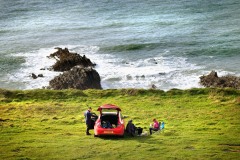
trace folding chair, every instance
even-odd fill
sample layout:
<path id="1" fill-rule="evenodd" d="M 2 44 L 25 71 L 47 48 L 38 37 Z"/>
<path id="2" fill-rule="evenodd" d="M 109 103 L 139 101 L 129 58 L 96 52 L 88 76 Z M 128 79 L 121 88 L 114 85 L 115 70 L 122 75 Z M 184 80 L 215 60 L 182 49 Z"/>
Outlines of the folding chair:
<path id="1" fill-rule="evenodd" d="M 152 133 L 159 134 L 161 130 L 161 122 L 159 122 L 158 126 L 159 126 L 158 130 L 152 130 Z"/>
<path id="2" fill-rule="evenodd" d="M 161 124 L 161 130 L 165 128 L 165 123 L 163 121 Z"/>

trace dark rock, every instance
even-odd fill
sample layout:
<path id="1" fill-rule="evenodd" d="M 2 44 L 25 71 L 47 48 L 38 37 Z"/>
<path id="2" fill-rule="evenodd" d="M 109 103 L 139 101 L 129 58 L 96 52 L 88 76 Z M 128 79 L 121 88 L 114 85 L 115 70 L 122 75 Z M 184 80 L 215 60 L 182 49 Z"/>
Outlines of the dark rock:
<path id="1" fill-rule="evenodd" d="M 33 79 L 37 79 L 37 75 L 33 73 L 32 72 L 31 76 Z"/>
<path id="2" fill-rule="evenodd" d="M 81 56 L 79 54 L 70 52 L 69 51 L 66 47 L 65 49 L 59 48 L 54 48 L 59 50 L 55 52 L 51 54 L 50 54 L 49 58 L 53 58 L 57 60 L 57 61 L 52 67 L 53 70 L 56 71 L 67 71 L 74 67 L 75 66 L 79 65 L 85 67 L 92 67 L 96 65 L 97 64 L 92 63 L 85 55 Z"/>
<path id="3" fill-rule="evenodd" d="M 200 84 L 206 87 L 210 87 L 215 86 L 218 82 L 219 79 L 217 73 L 218 72 L 212 71 L 209 75 L 205 76 L 204 75 L 200 77 Z"/>
<path id="4" fill-rule="evenodd" d="M 145 75 L 137 76 L 139 75 L 135 76 L 137 79 L 141 79 L 139 78 L 144 79 L 145 77 Z"/>
<path id="5" fill-rule="evenodd" d="M 81 66 L 76 66 L 70 70 L 59 75 L 49 82 L 49 88 L 58 90 L 65 89 L 69 89 L 69 88 L 85 90 L 86 89 L 102 89 L 100 81 L 100 77 L 97 71 L 95 70 L 91 67 L 85 67 L 85 68 Z"/>
<path id="6" fill-rule="evenodd" d="M 158 87 L 154 84 L 152 84 L 151 87 L 151 89 L 156 89 Z"/>
<path id="7" fill-rule="evenodd" d="M 231 88 L 240 89 L 240 77 L 238 77 L 230 75 L 225 76 L 221 77 L 218 77 L 217 72 L 213 71 L 208 75 L 204 75 L 200 77 L 200 84 L 206 87 L 212 87 L 227 88 L 227 87 Z"/>
<path id="8" fill-rule="evenodd" d="M 161 73 L 157 73 L 162 76 L 167 74 L 163 72 L 159 72 Z"/>
<path id="9" fill-rule="evenodd" d="M 43 74 L 38 74 L 38 77 L 44 77 Z"/>

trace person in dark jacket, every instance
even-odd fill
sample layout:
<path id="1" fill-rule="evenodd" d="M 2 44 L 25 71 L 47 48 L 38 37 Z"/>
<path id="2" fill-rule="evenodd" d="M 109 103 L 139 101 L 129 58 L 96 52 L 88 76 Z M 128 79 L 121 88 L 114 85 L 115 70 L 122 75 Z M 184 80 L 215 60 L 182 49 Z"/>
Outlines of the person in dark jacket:
<path id="1" fill-rule="evenodd" d="M 86 131 L 86 135 L 91 135 L 89 132 L 90 128 L 91 130 L 92 121 L 91 116 L 92 118 L 92 112 L 91 114 L 92 109 L 90 106 L 87 111 L 84 113 L 86 125 L 87 127 Z"/>
<path id="2" fill-rule="evenodd" d="M 132 120 L 129 120 L 127 125 L 126 128 L 126 133 L 128 133 L 132 136 L 134 136 L 135 135 L 136 127 L 132 122 Z"/>

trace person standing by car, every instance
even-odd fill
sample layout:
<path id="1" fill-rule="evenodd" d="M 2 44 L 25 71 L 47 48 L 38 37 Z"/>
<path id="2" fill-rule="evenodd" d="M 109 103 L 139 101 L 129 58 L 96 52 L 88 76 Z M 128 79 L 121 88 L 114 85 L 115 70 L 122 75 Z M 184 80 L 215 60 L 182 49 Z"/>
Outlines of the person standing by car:
<path id="1" fill-rule="evenodd" d="M 157 131 L 159 130 L 159 124 L 157 120 L 155 119 L 153 119 L 153 125 L 152 123 L 149 129 L 150 133 L 150 136 L 152 134 L 152 130 Z"/>
<path id="2" fill-rule="evenodd" d="M 92 112 L 91 114 L 92 109 L 90 106 L 87 111 L 84 113 L 86 125 L 87 127 L 86 131 L 86 135 L 91 135 L 89 132 L 89 131 L 91 128 L 92 122 L 91 118 L 92 116 Z"/>

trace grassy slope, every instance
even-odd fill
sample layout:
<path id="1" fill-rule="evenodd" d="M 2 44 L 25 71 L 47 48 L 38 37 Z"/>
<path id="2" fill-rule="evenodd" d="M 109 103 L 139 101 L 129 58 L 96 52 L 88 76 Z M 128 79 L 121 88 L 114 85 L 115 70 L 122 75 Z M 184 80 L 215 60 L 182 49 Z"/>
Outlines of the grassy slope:
<path id="1" fill-rule="evenodd" d="M 85 91 L 71 90 L 60 91 L 42 90 L 16 91 L 0 90 L 0 159 L 125 159 L 191 159 L 240 159 L 240 141 L 239 137 L 240 127 L 240 91 L 228 89 L 194 89 L 182 91 L 180 90 L 171 90 L 167 92 L 156 90 L 142 90 L 124 89 L 122 90 L 89 90 Z M 143 137 L 131 137 L 119 138 L 113 137 L 97 138 L 85 135 L 85 126 L 83 114 L 87 105 L 92 106 L 95 111 L 99 105 L 106 103 L 112 103 L 118 105 L 122 108 L 123 115 L 127 116 L 126 121 L 132 119 L 135 124 L 144 128 L 144 131 L 148 131 L 148 127 L 154 117 L 161 121 L 165 121 L 165 130 L 159 134 Z"/>

